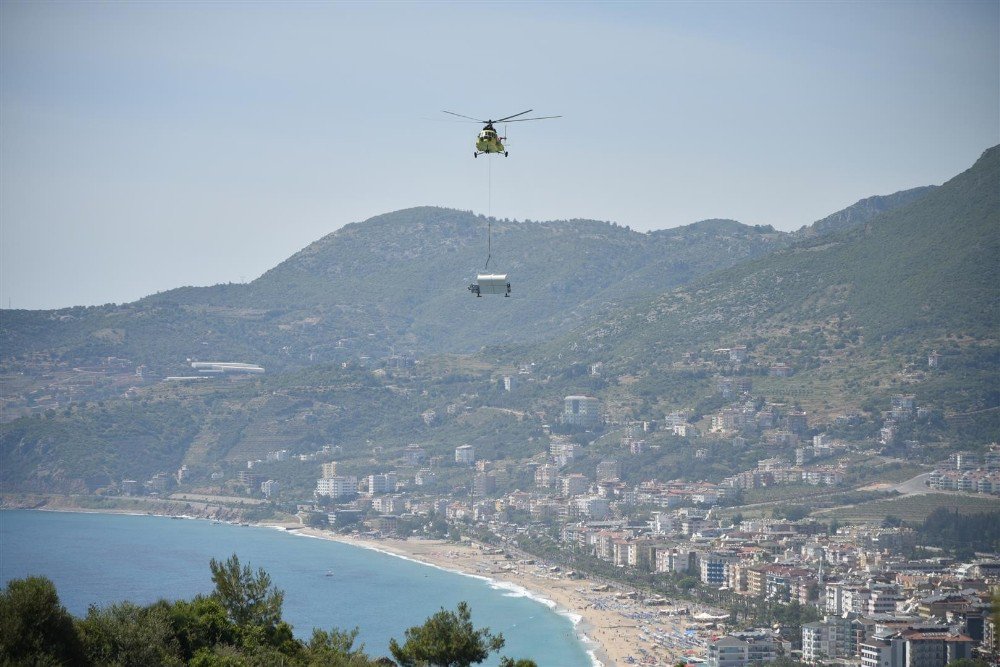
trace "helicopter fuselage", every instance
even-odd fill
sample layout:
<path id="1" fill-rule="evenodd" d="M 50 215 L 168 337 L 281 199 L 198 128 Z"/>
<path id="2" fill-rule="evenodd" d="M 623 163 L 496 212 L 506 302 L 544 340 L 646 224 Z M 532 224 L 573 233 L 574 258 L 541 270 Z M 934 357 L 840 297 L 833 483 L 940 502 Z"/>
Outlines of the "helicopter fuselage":
<path id="1" fill-rule="evenodd" d="M 497 153 L 507 155 L 502 141 L 505 137 L 500 137 L 491 124 L 487 124 L 479 134 L 475 145 L 476 149 L 474 156 L 480 153 L 488 154 L 491 153 Z"/>

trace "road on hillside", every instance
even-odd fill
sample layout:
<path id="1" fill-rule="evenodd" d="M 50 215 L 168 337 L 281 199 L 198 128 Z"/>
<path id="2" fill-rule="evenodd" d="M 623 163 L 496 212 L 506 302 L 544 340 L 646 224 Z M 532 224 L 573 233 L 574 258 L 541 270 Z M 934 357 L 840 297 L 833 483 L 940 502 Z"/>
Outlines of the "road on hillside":
<path id="1" fill-rule="evenodd" d="M 926 484 L 927 479 L 929 478 L 931 473 L 923 473 L 902 483 L 892 488 L 897 492 L 904 495 L 918 495 L 930 493 L 931 489 Z"/>
<path id="2" fill-rule="evenodd" d="M 943 489 L 932 489 L 926 485 L 926 481 L 930 476 L 931 473 L 924 473 L 904 482 L 892 489 L 905 496 L 921 495 L 928 494 L 938 494 L 955 495 L 969 497 L 990 497 L 971 491 L 966 491 Z"/>

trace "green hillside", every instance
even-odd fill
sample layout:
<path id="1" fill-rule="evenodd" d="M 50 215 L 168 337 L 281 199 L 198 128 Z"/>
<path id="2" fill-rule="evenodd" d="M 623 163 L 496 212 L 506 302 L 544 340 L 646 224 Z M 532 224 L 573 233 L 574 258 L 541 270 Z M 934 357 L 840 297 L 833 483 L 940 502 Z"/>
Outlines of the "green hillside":
<path id="1" fill-rule="evenodd" d="M 638 375 L 635 392 L 652 385 L 652 394 L 662 399 L 673 378 L 698 371 L 698 360 L 712 359 L 711 349 L 746 344 L 752 360 L 735 372 L 766 377 L 771 363 L 790 364 L 792 380 L 761 379 L 778 396 L 781 384 L 816 396 L 809 407 L 819 410 L 827 403 L 830 411 L 857 408 L 873 397 L 888 403 L 889 394 L 916 392 L 920 396 L 941 401 L 942 408 L 955 412 L 986 410 L 988 424 L 996 422 L 998 353 L 996 336 L 1000 322 L 997 294 L 1000 277 L 1000 148 L 992 148 L 970 169 L 913 202 L 871 219 L 867 224 L 836 235 L 806 240 L 762 258 L 720 271 L 635 306 L 608 314 L 603 320 L 552 342 L 542 353 L 546 363 L 565 364 L 567 349 L 573 361 L 613 360 L 608 372 Z M 928 352 L 939 350 L 945 361 L 935 373 L 926 372 Z M 706 385 L 689 382 L 680 384 L 690 392 Z M 984 430 L 996 437 L 995 423 Z"/>
<path id="2" fill-rule="evenodd" d="M 797 235 L 806 237 L 839 233 L 866 223 L 873 218 L 881 214 L 909 204 L 934 190 L 936 186 L 925 186 L 901 191 L 888 195 L 881 195 L 865 198 L 846 208 L 830 215 L 800 230 Z"/>
<path id="3" fill-rule="evenodd" d="M 837 318 L 851 323 L 869 343 L 904 334 L 933 336 L 947 334 L 987 338 L 995 336 L 1000 318 L 996 292 L 1000 277 L 1000 146 L 987 150 L 972 168 L 912 203 L 872 219 L 867 225 L 836 235 L 803 242 L 763 258 L 706 277 L 685 288 L 665 294 L 623 315 L 619 322 L 604 323 L 585 336 L 596 341 L 614 331 L 622 343 L 660 344 L 715 340 L 721 336 L 751 335 L 762 326 L 776 330 L 788 324 Z M 647 319 L 649 326 L 632 326 L 638 317 Z"/>
<path id="4" fill-rule="evenodd" d="M 419 352 L 469 352 L 500 342 L 531 342 L 581 323 L 600 306 L 625 302 L 685 283 L 696 277 L 772 251 L 787 244 L 787 236 L 772 229 L 712 221 L 645 235 L 611 223 L 581 220 L 548 222 L 493 221 L 493 250 L 490 270 L 510 273 L 514 299 L 475 299 L 465 288 L 485 266 L 487 219 L 466 212 L 427 207 L 398 211 L 346 226 L 314 243 L 249 284 L 175 289 L 130 304 L 48 311 L 4 311 L 0 327 L 0 353 L 5 364 L 38 352 L 77 364 L 109 356 L 123 357 L 168 373 L 181 372 L 185 358 L 224 358 L 258 362 L 277 369 L 354 357 L 359 354 L 385 356 L 391 347 Z"/>
<path id="5" fill-rule="evenodd" d="M 182 373 L 186 359 L 237 359 L 259 363 L 276 370 L 367 355 L 383 356 L 391 349 L 421 353 L 470 352 L 499 343 L 522 344 L 549 339 L 606 312 L 791 245 L 798 236 L 730 220 L 711 220 L 643 234 L 612 223 L 584 220 L 542 222 L 494 220 L 490 270 L 510 273 L 514 293 L 512 299 L 474 299 L 465 289 L 487 262 L 487 219 L 468 212 L 432 207 L 419 207 L 390 213 L 346 226 L 313 243 L 250 283 L 173 289 L 128 304 L 43 311 L 5 310 L 0 317 L 0 365 L 22 371 L 30 355 L 42 355 L 74 366 L 109 357 L 124 358 L 163 374 Z M 919 189 L 859 202 L 825 219 L 857 221 L 874 211 L 904 205 L 928 189 Z M 840 228 L 820 220 L 813 235 Z"/>
<path id="6" fill-rule="evenodd" d="M 464 288 L 485 261 L 485 218 L 440 208 L 407 209 L 348 226 L 321 239 L 249 284 L 171 290 L 131 304 L 50 311 L 4 311 L 0 320 L 0 359 L 5 403 L 28 415 L 0 425 L 0 481 L 6 490 L 93 490 L 189 465 L 194 484 L 208 484 L 211 471 L 226 471 L 230 491 L 235 491 L 233 471 L 280 448 L 303 456 L 336 442 L 346 470 L 356 472 L 401 468 L 401 448 L 414 441 L 445 462 L 458 444 L 472 443 L 484 458 L 511 461 L 511 484 L 518 484 L 518 462 L 546 452 L 545 428 L 557 426 L 563 395 L 596 395 L 613 421 L 660 421 L 667 412 L 684 409 L 687 422 L 706 432 L 710 415 L 729 403 L 717 391 L 720 377 L 752 380 L 754 402 L 802 407 L 812 426 L 865 445 L 874 442 L 894 394 L 914 394 L 925 415 L 903 425 L 888 454 L 914 456 L 929 462 L 949 452 L 1000 439 L 1000 393 L 996 388 L 1000 233 L 1000 148 L 992 148 L 970 169 L 940 187 L 887 199 L 892 210 L 869 216 L 873 206 L 863 205 L 827 234 L 787 234 L 720 219 L 644 234 L 608 223 L 579 220 L 554 222 L 494 221 L 492 269 L 510 271 L 515 298 L 474 299 Z M 692 460 L 688 439 L 662 433 L 650 437 L 655 446 L 625 467 L 628 475 L 721 479 L 774 452 L 763 440 L 738 451 L 722 440 L 705 445 L 709 459 Z M 251 361 L 267 366 L 268 374 L 236 381 L 219 378 L 191 384 L 160 382 L 161 375 L 190 373 L 187 358 Z M 308 488 L 316 465 L 289 460 L 267 473 L 289 488 Z M 620 432 L 598 439 L 576 465 L 582 471 L 620 450 Z M 444 490 L 466 483 L 462 471 L 443 466 L 436 484 Z M 419 359 L 390 364 L 386 358 L 394 348 Z M 730 362 L 728 348 L 745 346 L 746 360 Z M 858 413 L 852 426 L 837 426 L 837 416 Z M 516 379 L 515 392 L 500 389 L 505 374 Z M 138 363 L 156 371 L 140 378 L 132 373 Z M 940 366 L 928 368 L 927 355 L 939 351 Z"/>

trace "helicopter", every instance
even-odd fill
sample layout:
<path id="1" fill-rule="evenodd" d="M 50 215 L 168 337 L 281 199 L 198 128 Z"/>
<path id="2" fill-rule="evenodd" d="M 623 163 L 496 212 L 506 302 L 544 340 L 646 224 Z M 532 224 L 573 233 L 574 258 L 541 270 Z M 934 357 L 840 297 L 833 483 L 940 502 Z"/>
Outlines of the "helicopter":
<path id="1" fill-rule="evenodd" d="M 488 154 L 492 153 L 503 154 L 506 158 L 509 154 L 502 143 L 507 138 L 499 136 L 493 124 L 504 122 L 518 122 L 557 118 L 562 116 L 552 116 L 529 118 L 516 118 L 533 111 L 531 109 L 496 120 L 482 120 L 449 111 L 442 112 L 471 121 L 485 124 L 478 136 L 475 146 L 474 157 L 478 157 L 479 154 Z"/>

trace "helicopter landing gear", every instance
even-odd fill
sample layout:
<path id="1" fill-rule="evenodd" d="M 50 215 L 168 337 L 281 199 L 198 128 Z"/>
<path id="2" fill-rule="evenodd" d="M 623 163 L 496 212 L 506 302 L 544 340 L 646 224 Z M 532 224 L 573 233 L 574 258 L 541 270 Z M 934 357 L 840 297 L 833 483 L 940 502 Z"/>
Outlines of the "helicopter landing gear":
<path id="1" fill-rule="evenodd" d="M 474 152 L 474 158 L 477 158 L 478 156 L 478 152 Z"/>
<path id="2" fill-rule="evenodd" d="M 510 152 L 505 151 L 504 154 L 505 157 L 508 157 L 509 153 Z"/>

